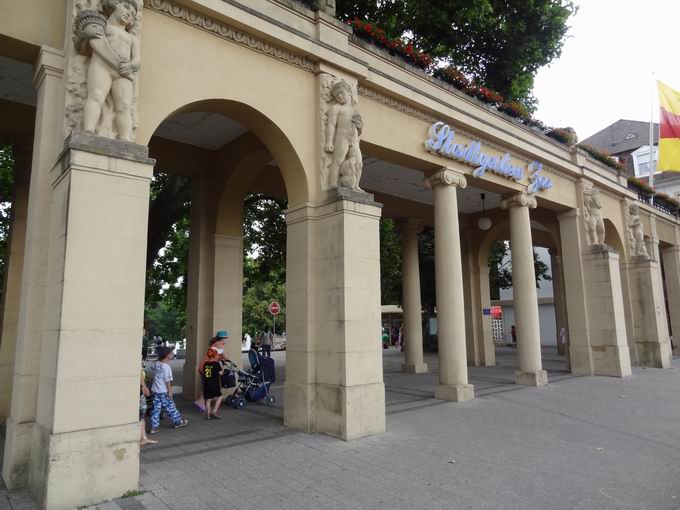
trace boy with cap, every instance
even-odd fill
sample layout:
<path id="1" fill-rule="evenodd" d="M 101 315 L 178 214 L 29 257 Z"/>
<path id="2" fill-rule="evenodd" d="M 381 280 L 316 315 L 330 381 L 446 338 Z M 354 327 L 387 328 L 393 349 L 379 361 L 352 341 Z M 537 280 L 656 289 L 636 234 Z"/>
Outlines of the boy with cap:
<path id="1" fill-rule="evenodd" d="M 154 363 L 152 367 L 153 375 L 152 392 L 154 393 L 153 398 L 153 408 L 151 416 L 151 425 L 150 434 L 157 433 L 160 423 L 160 419 L 161 409 L 164 409 L 171 420 L 173 424 L 173 428 L 180 428 L 187 425 L 188 420 L 183 418 L 175 406 L 172 396 L 172 383 L 173 379 L 172 370 L 169 363 L 173 356 L 173 348 L 165 346 L 160 348 L 158 356 L 159 360 Z"/>

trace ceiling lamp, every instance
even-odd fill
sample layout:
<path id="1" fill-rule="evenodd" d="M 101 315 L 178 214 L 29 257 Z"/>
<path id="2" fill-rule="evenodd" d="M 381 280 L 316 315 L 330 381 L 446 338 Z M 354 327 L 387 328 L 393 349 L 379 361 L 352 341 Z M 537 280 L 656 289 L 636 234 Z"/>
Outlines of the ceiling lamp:
<path id="1" fill-rule="evenodd" d="M 483 216 L 479 218 L 478 223 L 478 228 L 484 231 L 489 230 L 492 225 L 492 220 L 486 216 L 485 207 L 485 194 L 482 192 L 481 196 L 483 211 Z"/>

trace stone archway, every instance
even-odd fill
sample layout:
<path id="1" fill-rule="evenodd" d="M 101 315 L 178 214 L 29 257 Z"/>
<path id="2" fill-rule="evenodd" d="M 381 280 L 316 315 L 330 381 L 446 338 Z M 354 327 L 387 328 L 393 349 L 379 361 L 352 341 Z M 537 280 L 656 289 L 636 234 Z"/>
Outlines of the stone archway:
<path id="1" fill-rule="evenodd" d="M 161 143 L 156 137 L 171 136 L 177 145 L 181 145 L 182 128 L 172 124 L 182 122 L 202 134 L 203 124 L 209 123 L 213 132 L 223 131 L 225 135 L 224 145 L 209 151 L 204 151 L 198 167 L 184 171 L 192 177 L 191 192 L 192 196 L 188 283 L 187 322 L 187 354 L 184 372 L 184 397 L 194 399 L 200 394 L 201 384 L 197 374 L 197 368 L 209 340 L 215 331 L 225 329 L 231 333 L 224 352 L 230 359 L 239 360 L 241 352 L 243 279 L 243 205 L 245 197 L 255 182 L 272 182 L 276 193 L 287 196 L 293 204 L 306 204 L 309 198 L 309 183 L 299 158 L 290 142 L 279 128 L 267 117 L 253 108 L 230 100 L 197 101 L 177 109 L 160 125 L 151 141 L 152 153 L 158 160 L 157 167 L 166 169 L 164 153 L 175 159 L 170 165 L 177 167 L 178 151 L 170 147 L 167 139 Z M 184 132 L 187 143 L 201 144 L 190 133 Z M 288 316 L 294 321 L 305 321 L 294 312 Z M 296 245 L 291 245 L 293 259 L 299 258 Z M 211 141 L 214 147 L 222 143 L 218 140 Z"/>

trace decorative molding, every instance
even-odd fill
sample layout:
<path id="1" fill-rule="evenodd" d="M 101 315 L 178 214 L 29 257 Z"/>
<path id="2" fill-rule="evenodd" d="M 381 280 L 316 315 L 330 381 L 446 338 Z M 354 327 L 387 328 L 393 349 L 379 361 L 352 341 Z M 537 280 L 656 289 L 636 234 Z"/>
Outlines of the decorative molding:
<path id="1" fill-rule="evenodd" d="M 429 124 L 433 124 L 441 119 L 419 109 L 384 94 L 361 85 L 358 85 L 358 94 L 385 105 L 391 108 L 421 120 Z"/>
<path id="2" fill-rule="evenodd" d="M 171 0 L 144 0 L 144 4 L 148 8 L 196 28 L 203 30 L 221 38 L 235 43 L 283 62 L 300 68 L 306 71 L 314 73 L 318 72 L 318 63 L 311 60 L 307 57 L 271 43 L 218 21 L 205 15 L 176 4 Z"/>
<path id="3" fill-rule="evenodd" d="M 534 210 L 537 206 L 537 201 L 534 196 L 523 192 L 519 192 L 507 197 L 502 199 L 500 203 L 501 209 L 509 209 L 515 207 L 527 207 Z"/>
<path id="4" fill-rule="evenodd" d="M 443 167 L 440 171 L 429 177 L 424 180 L 426 186 L 431 189 L 438 186 L 452 186 L 463 189 L 467 187 L 467 182 L 465 177 L 463 174 L 451 169 L 447 167 Z"/>

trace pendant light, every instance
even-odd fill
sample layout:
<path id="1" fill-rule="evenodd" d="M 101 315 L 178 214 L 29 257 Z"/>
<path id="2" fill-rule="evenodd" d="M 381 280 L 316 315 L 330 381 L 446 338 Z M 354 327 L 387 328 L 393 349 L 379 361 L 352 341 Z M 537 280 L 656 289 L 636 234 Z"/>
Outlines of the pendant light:
<path id="1" fill-rule="evenodd" d="M 492 220 L 486 216 L 485 207 L 485 194 L 482 192 L 481 196 L 483 211 L 483 215 L 479 218 L 478 223 L 478 228 L 485 231 L 490 229 L 492 225 Z"/>

